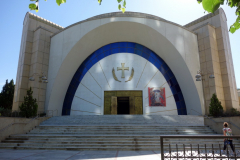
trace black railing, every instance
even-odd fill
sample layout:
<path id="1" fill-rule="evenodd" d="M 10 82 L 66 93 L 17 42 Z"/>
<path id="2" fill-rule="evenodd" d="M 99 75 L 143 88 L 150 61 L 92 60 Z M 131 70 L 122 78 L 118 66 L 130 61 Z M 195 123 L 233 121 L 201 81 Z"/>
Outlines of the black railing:
<path id="1" fill-rule="evenodd" d="M 169 160 L 184 160 L 188 159 L 201 160 L 207 160 L 209 159 L 214 160 L 221 159 L 226 160 L 233 159 L 235 160 L 240 159 L 240 152 L 235 145 L 234 145 L 235 153 L 236 154 L 230 153 L 233 151 L 228 151 L 232 149 L 227 145 L 227 148 L 225 153 L 222 152 L 223 148 L 223 144 L 215 145 L 210 141 L 213 139 L 221 139 L 224 144 L 223 138 L 232 138 L 233 140 L 237 140 L 240 136 L 224 136 L 204 135 L 163 135 L 165 136 L 160 136 L 161 157 L 162 160 L 166 159 Z M 186 144 L 183 140 L 183 144 L 169 144 L 167 148 L 164 149 L 164 139 L 184 139 L 182 140 L 191 139 L 205 139 L 203 140 L 209 139 L 208 143 L 206 144 L 202 144 L 204 143 L 194 145 L 192 144 L 186 145 Z M 233 141 L 233 143 L 237 142 Z"/>

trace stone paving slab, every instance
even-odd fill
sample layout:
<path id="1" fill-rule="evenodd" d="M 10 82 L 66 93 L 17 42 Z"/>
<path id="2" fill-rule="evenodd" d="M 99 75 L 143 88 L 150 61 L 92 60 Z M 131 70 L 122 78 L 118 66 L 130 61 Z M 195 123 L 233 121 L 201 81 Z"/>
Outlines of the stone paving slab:
<path id="1" fill-rule="evenodd" d="M 161 160 L 160 156 L 159 151 L 69 151 L 49 150 L 14 150 L 0 149 L 0 160 Z"/>

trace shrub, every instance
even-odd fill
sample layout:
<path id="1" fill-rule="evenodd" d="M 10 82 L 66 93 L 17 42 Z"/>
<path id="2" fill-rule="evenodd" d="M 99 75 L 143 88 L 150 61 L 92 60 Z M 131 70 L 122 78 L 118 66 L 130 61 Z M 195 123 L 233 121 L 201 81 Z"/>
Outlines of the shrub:
<path id="1" fill-rule="evenodd" d="M 233 108 L 232 107 L 230 112 L 232 116 L 239 116 L 240 114 L 239 110 L 238 112 L 237 109 Z"/>
<path id="2" fill-rule="evenodd" d="M 40 112 L 39 117 L 43 117 L 46 116 L 46 113 L 41 113 Z"/>
<path id="3" fill-rule="evenodd" d="M 15 84 L 14 86 L 14 82 L 12 79 L 8 84 L 8 80 L 6 80 L 6 82 L 2 89 L 1 93 L 0 94 L 0 107 L 6 109 L 11 110 L 12 108 L 13 102 L 14 90 Z"/>
<path id="4" fill-rule="evenodd" d="M 27 94 L 24 98 L 24 101 L 19 108 L 20 108 L 21 113 L 20 113 L 23 117 L 27 117 L 27 118 L 36 116 L 37 114 L 37 110 L 38 106 L 36 101 L 37 100 L 32 97 L 33 90 L 32 92 L 31 86 L 29 90 L 27 90 Z"/>
<path id="5" fill-rule="evenodd" d="M 1 117 L 4 111 L 4 108 L 0 107 L 0 115 Z"/>
<path id="6" fill-rule="evenodd" d="M 215 117 L 222 115 L 223 111 L 223 107 L 222 107 L 221 103 L 217 97 L 215 93 L 212 95 L 211 102 L 209 107 L 209 111 L 210 115 L 214 116 Z"/>

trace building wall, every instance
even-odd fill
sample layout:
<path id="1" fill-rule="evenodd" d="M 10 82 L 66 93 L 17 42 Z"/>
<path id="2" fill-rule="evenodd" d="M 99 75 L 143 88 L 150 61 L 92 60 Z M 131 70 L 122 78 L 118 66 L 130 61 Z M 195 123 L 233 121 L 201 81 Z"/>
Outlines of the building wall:
<path id="1" fill-rule="evenodd" d="M 73 100 L 71 111 L 71 115 L 103 115 L 104 111 L 104 91 L 113 90 L 141 90 L 143 94 L 143 114 L 150 115 L 154 114 L 173 115 L 178 115 L 176 103 L 169 85 L 164 77 L 160 71 L 150 62 L 144 58 L 138 55 L 130 53 L 118 53 L 106 57 L 94 65 L 86 74 L 78 87 Z M 166 106 L 159 106 L 153 107 L 149 106 L 148 87 L 161 87 L 165 88 Z M 121 78 L 122 71 L 117 71 L 117 67 L 121 67 L 121 63 L 125 63 L 125 67 L 129 67 L 129 71 L 125 71 L 125 78 Z M 132 80 L 128 82 L 124 82 L 130 78 L 132 67 L 134 70 L 134 75 Z M 113 78 L 112 71 L 114 67 L 116 76 L 121 82 L 117 81 Z"/>
<path id="2" fill-rule="evenodd" d="M 178 25 L 165 21 L 150 19 L 146 17 L 135 17 L 138 13 L 129 16 L 129 13 L 120 16 L 126 15 L 129 17 L 113 17 L 109 18 L 99 16 L 95 19 L 83 21 L 66 28 L 66 29 L 52 37 L 51 41 L 48 78 L 50 79 L 47 88 L 46 102 L 45 104 L 46 110 L 58 110 L 58 116 L 60 114 L 67 89 L 73 76 L 77 69 L 84 60 L 97 49 L 114 42 L 120 42 L 124 41 L 129 42 L 134 42 L 143 45 L 152 50 L 162 58 L 167 63 L 174 73 L 178 81 L 183 92 L 187 107 L 189 111 L 194 109 L 191 114 L 201 114 L 205 112 L 202 107 L 204 102 L 202 94 L 202 84 L 195 81 L 195 76 L 197 71 L 200 70 L 200 66 L 197 43 L 197 36 L 191 32 Z"/>
<path id="3" fill-rule="evenodd" d="M 37 99 L 38 107 L 38 112 L 45 112 L 44 107 L 46 88 L 46 83 L 39 82 L 39 78 L 42 74 L 47 75 L 48 73 L 48 67 L 50 47 L 50 36 L 62 29 L 63 28 L 59 26 L 35 15 L 30 13 L 27 13 L 24 20 L 20 51 L 16 81 L 14 96 L 13 105 L 12 111 L 18 111 L 20 106 L 24 100 L 24 96 L 26 96 L 26 93 L 29 88 L 32 87 L 33 93 L 33 97 Z M 34 77 L 36 81 L 29 81 L 29 77 Z"/>
<path id="4" fill-rule="evenodd" d="M 239 102 L 239 107 L 240 105 L 240 90 L 238 90 L 238 94 Z"/>
<path id="5" fill-rule="evenodd" d="M 62 27 L 35 15 L 27 13 L 24 20 L 23 29 L 16 82 L 14 98 L 13 110 L 18 110 L 19 105 L 23 102 L 27 89 L 33 87 L 33 95 L 37 100 L 39 107 L 39 112 L 46 112 L 50 111 L 55 112 L 60 115 L 63 102 L 67 89 L 73 76 L 77 69 L 86 58 L 96 50 L 109 43 L 126 41 L 141 44 L 152 50 L 160 56 L 169 66 L 176 76 L 184 95 L 189 114 L 207 114 L 211 96 L 215 92 L 221 101 L 225 110 L 229 110 L 233 107 L 239 109 L 239 98 L 237 92 L 230 45 L 225 13 L 221 8 L 216 13 L 207 15 L 199 19 L 188 24 L 183 27 L 155 16 L 145 14 L 128 12 L 124 14 L 120 13 L 111 13 L 97 16 L 77 23 L 70 26 L 65 29 Z M 203 78 L 202 84 L 195 81 L 195 76 L 198 70 L 202 70 Z M 39 82 L 39 76 L 43 74 L 48 76 L 48 84 Z M 210 74 L 215 74 L 215 79 L 208 79 Z M 29 81 L 29 77 L 34 77 L 36 81 Z"/>
<path id="6" fill-rule="evenodd" d="M 208 114 L 210 101 L 213 93 L 216 93 L 222 104 L 225 111 L 229 111 L 233 108 L 239 109 L 239 101 L 237 93 L 236 83 L 231 50 L 229 38 L 229 33 L 227 24 L 227 20 L 223 9 L 219 9 L 213 14 L 209 14 L 194 21 L 184 26 L 198 34 L 198 40 L 199 54 L 201 66 L 201 70 L 204 75 L 204 80 L 202 81 L 204 90 L 206 114 Z M 215 79 L 209 79 L 209 75 L 215 74 Z"/>

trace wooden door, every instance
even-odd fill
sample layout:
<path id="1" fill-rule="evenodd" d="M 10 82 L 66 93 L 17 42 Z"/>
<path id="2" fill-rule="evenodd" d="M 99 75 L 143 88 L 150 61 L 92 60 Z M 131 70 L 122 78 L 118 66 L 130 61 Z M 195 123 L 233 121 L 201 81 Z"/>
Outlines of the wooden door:
<path id="1" fill-rule="evenodd" d="M 136 114 L 135 113 L 135 109 L 134 96 L 130 96 L 129 99 L 129 106 L 130 112 L 128 112 L 132 115 Z"/>
<path id="2" fill-rule="evenodd" d="M 112 96 L 111 99 L 111 115 L 117 115 L 117 97 L 116 96 Z"/>
<path id="3" fill-rule="evenodd" d="M 106 115 L 110 115 L 111 113 L 111 97 L 105 97 L 104 100 L 104 114 Z"/>
<path id="4" fill-rule="evenodd" d="M 141 101 L 143 101 L 142 97 L 135 97 L 135 114 L 139 114 L 142 115 L 143 113 L 143 104 L 142 106 L 143 102 Z"/>

